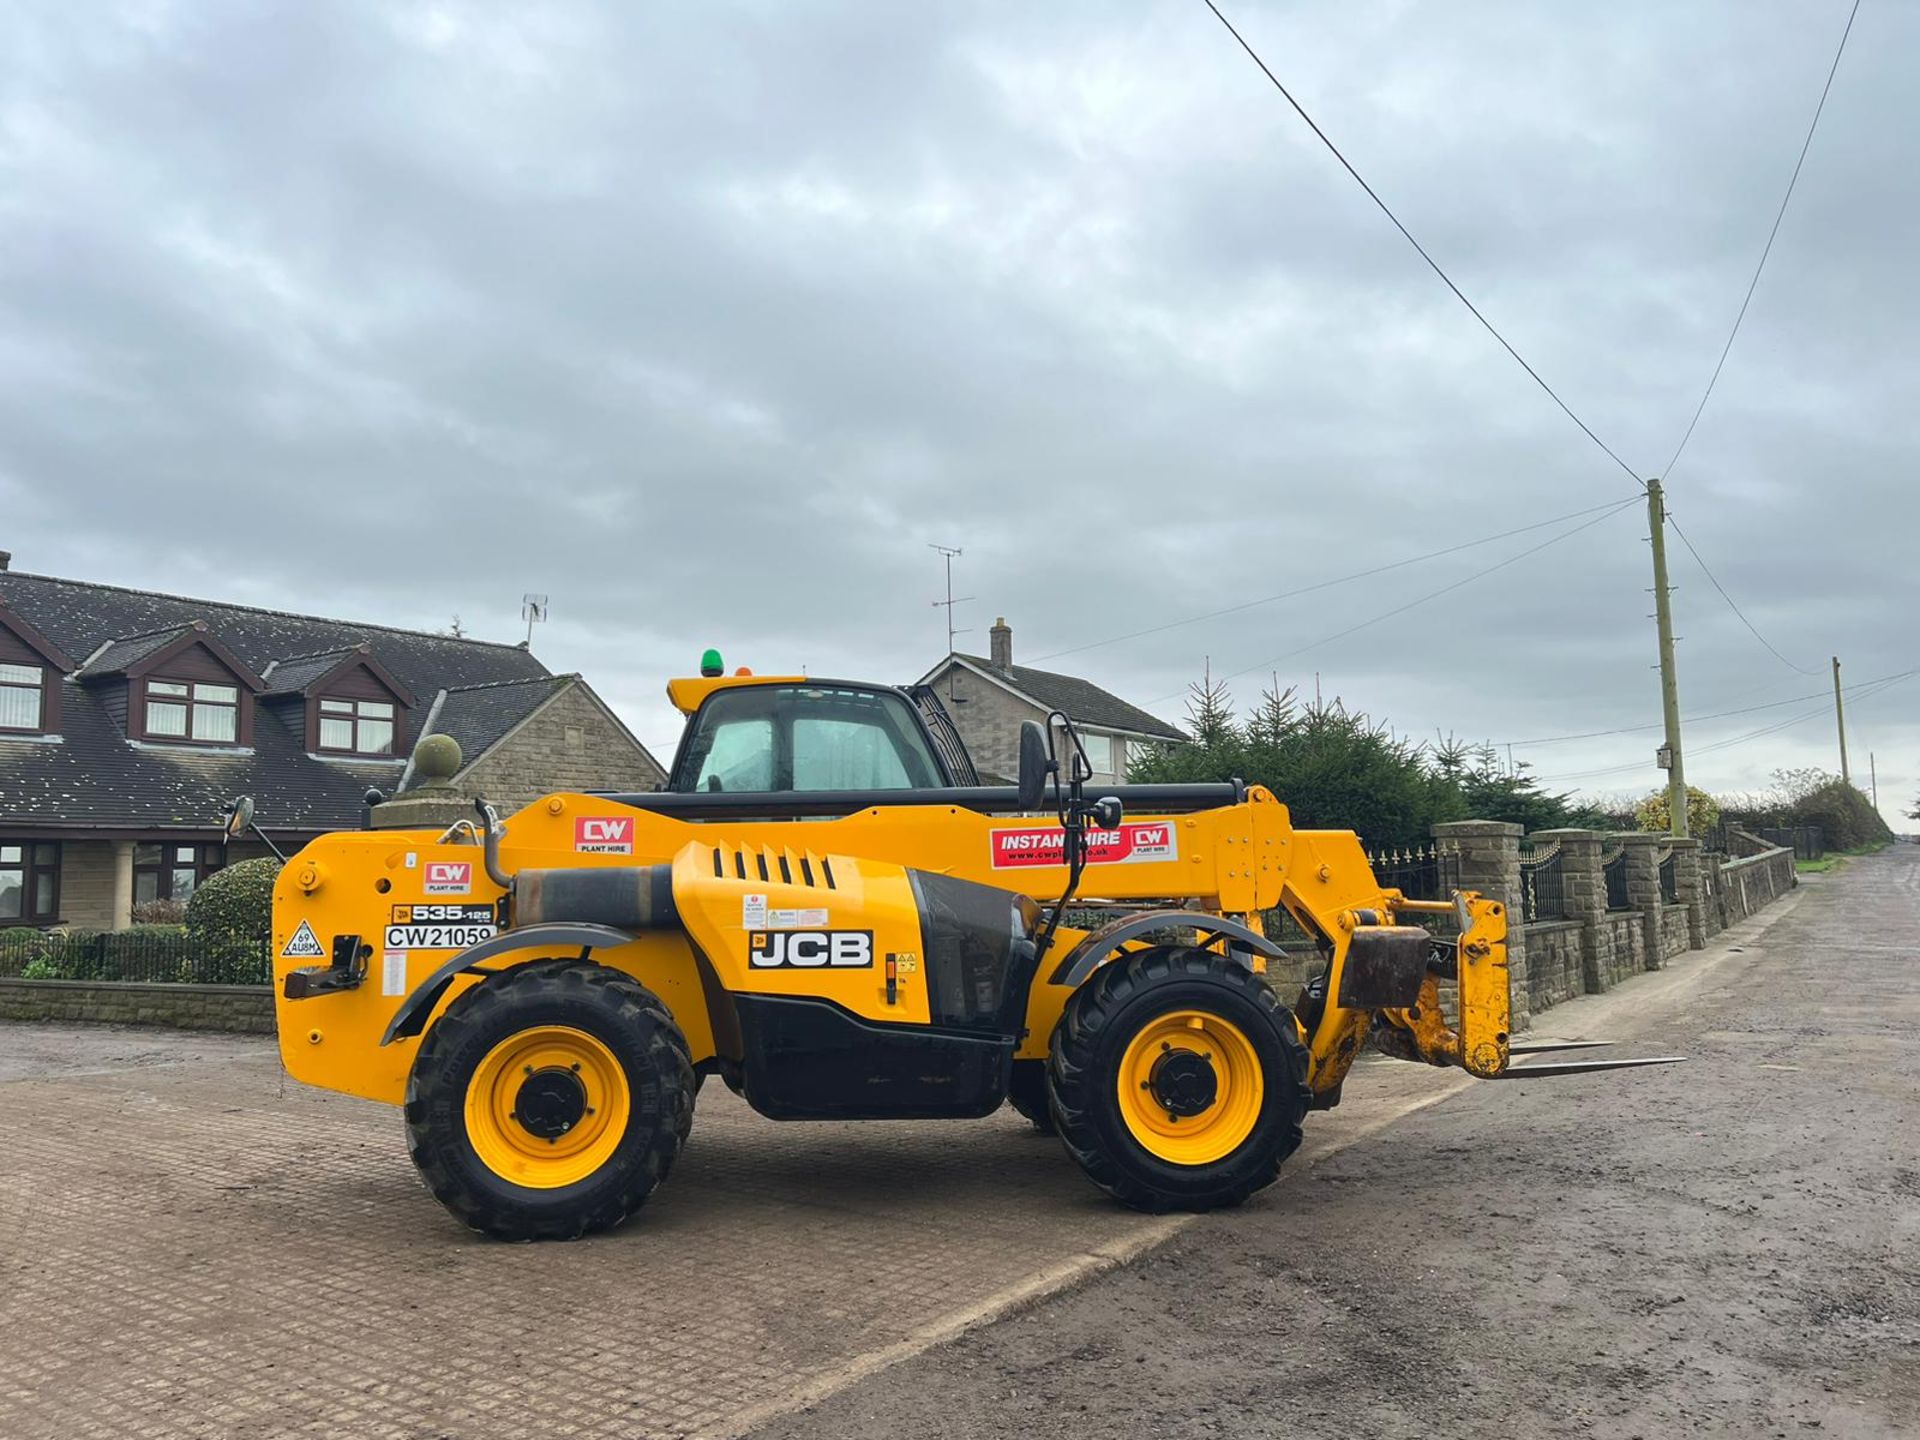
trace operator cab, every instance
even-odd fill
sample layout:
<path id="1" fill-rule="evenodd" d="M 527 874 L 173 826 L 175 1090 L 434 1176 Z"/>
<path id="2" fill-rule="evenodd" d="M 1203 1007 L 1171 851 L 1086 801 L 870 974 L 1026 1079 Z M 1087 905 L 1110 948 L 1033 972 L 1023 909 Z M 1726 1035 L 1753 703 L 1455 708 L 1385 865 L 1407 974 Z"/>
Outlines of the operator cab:
<path id="1" fill-rule="evenodd" d="M 918 694 L 880 685 L 789 676 L 723 675 L 715 652 L 707 652 L 699 680 L 675 680 L 668 688 L 674 703 L 690 716 L 665 791 L 694 795 L 919 790 L 977 784 L 977 778 L 949 718 L 932 693 Z"/>

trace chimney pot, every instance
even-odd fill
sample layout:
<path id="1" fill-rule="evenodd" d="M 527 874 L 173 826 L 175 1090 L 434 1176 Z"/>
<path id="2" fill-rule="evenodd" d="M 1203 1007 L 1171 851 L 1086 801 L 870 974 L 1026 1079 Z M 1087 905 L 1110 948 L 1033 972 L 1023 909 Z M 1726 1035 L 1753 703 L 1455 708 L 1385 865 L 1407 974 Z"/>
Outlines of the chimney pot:
<path id="1" fill-rule="evenodd" d="M 0 572 L 7 571 L 10 567 L 10 562 L 12 557 L 10 551 L 0 550 Z"/>
<path id="2" fill-rule="evenodd" d="M 996 622 L 990 630 L 990 660 L 994 667 L 1004 669 L 1012 668 L 1012 645 L 1011 630 L 1003 616 L 996 618 Z"/>

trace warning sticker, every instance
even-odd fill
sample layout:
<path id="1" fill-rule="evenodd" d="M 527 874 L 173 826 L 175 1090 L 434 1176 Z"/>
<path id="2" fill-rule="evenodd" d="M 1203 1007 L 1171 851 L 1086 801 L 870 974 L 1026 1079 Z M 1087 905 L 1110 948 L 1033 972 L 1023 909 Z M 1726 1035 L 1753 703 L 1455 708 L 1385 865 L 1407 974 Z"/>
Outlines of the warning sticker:
<path id="1" fill-rule="evenodd" d="M 303 920 L 281 953 L 284 958 L 324 958 L 326 953 L 307 921 Z"/>
<path id="2" fill-rule="evenodd" d="M 825 928 L 828 924 L 828 909 L 822 908 L 776 909 L 767 912 L 765 927 L 771 929 Z"/>
<path id="3" fill-rule="evenodd" d="M 1171 822 L 1126 823 L 1114 830 L 1086 831 L 1088 865 L 1160 862 L 1178 859 L 1176 832 Z M 990 832 L 992 868 L 1028 868 L 1065 865 L 1065 832 L 1057 826 L 996 829 Z"/>
<path id="4" fill-rule="evenodd" d="M 383 955 L 382 978 L 382 996 L 401 996 L 407 992 L 407 951 L 385 951 Z"/>
<path id="5" fill-rule="evenodd" d="M 742 896 L 742 928 L 753 929 L 761 929 L 766 927 L 768 910 L 767 897 L 764 893 L 749 893 Z"/>

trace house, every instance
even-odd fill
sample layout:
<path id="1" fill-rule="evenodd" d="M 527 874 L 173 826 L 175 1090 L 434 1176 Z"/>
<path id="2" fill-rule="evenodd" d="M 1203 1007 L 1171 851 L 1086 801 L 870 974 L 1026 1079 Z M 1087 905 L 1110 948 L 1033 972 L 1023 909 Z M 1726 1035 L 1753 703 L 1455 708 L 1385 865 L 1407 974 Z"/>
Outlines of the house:
<path id="1" fill-rule="evenodd" d="M 950 653 L 918 682 L 934 689 L 950 715 L 984 781 L 1005 780 L 1017 773 L 1019 731 L 1028 719 L 1044 726 L 1051 711 L 1064 712 L 1078 729 L 1094 772 L 1093 785 L 1122 784 L 1132 759 L 1145 747 L 1188 742 L 1187 734 L 1084 679 L 1013 663 L 1011 630 L 1002 616 L 991 629 L 989 657 Z"/>
<path id="2" fill-rule="evenodd" d="M 257 843 L 221 845 L 220 814 L 235 795 L 254 796 L 258 824 L 287 851 L 326 831 L 360 826 L 370 788 L 392 795 L 407 786 L 410 748 L 420 735 L 440 730 L 459 741 L 465 759 L 458 781 L 508 809 L 558 788 L 648 789 L 664 781 L 664 770 L 578 675 L 554 675 L 526 647 L 329 619 L 13 571 L 0 550 L 0 924 L 119 929 L 143 901 L 182 900 L 221 863 L 264 851 Z"/>

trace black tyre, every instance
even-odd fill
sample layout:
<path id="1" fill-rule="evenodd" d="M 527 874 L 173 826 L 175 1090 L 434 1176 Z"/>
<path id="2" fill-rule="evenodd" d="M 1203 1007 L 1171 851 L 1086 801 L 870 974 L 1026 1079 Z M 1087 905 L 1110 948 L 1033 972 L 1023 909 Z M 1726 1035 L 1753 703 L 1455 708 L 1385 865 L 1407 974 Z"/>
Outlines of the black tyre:
<path id="1" fill-rule="evenodd" d="M 687 1044 L 661 1001 L 626 974 L 586 962 L 543 962 L 516 968 L 466 991 L 428 1032 L 409 1076 L 405 1108 L 411 1156 L 430 1190 L 455 1216 L 477 1231 L 508 1240 L 570 1239 L 619 1225 L 665 1179 L 690 1130 L 695 1082 Z"/>
<path id="2" fill-rule="evenodd" d="M 1055 1133 L 1048 1092 L 1048 1062 L 1041 1060 L 1015 1060 L 1012 1065 L 1007 1102 L 1040 1133 L 1050 1135 Z"/>
<path id="3" fill-rule="evenodd" d="M 1200 950 L 1160 947 L 1108 963 L 1072 998 L 1052 1039 L 1049 1068 L 1053 1115 L 1067 1149 L 1094 1183 L 1123 1203 L 1142 1210 L 1207 1209 L 1235 1205 L 1276 1179 L 1282 1161 L 1298 1147 L 1309 1100 L 1306 1050 L 1292 1016 L 1265 982 L 1224 956 Z"/>

